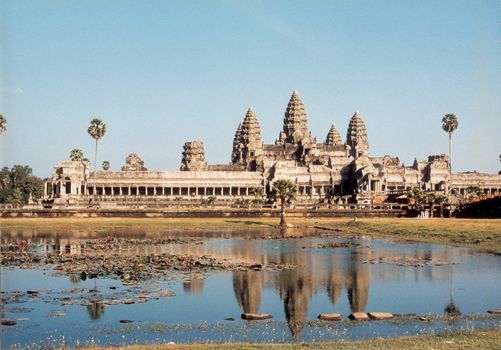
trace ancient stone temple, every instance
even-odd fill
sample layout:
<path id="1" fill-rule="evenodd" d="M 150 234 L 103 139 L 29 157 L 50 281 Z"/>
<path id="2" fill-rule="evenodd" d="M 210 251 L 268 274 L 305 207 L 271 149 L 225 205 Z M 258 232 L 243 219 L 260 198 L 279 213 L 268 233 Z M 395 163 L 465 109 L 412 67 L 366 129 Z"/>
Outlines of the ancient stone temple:
<path id="1" fill-rule="evenodd" d="M 360 114 L 357 110 L 350 120 L 347 133 L 346 142 L 347 146 L 350 147 L 350 155 L 356 158 L 369 155 L 369 148 L 367 132 L 365 124 Z"/>
<path id="2" fill-rule="evenodd" d="M 137 154 L 134 153 L 130 154 L 126 157 L 126 164 L 122 167 L 122 171 L 147 171 L 147 168 L 144 167 L 144 162 Z"/>
<path id="3" fill-rule="evenodd" d="M 402 193 L 417 187 L 423 190 L 443 192 L 450 186 L 454 193 L 463 194 L 468 187 L 476 186 L 488 193 L 501 192 L 501 175 L 472 172 L 449 174 L 449 158 L 444 155 L 433 155 L 422 161 L 415 160 L 411 166 L 404 166 L 396 156 L 374 156 L 370 154 L 368 131 L 361 113 L 356 111 L 350 119 L 344 144 L 339 132 L 333 123 L 328 131 L 325 142 L 318 143 L 309 130 L 307 113 L 298 91 L 293 91 L 284 113 L 283 128 L 274 144 L 263 143 L 258 114 L 250 107 L 235 131 L 229 164 L 207 164 L 203 141 L 187 141 L 183 147 L 180 171 L 148 171 L 138 154 L 129 154 L 121 171 L 98 171 L 95 175 L 96 180 L 94 186 L 94 174 L 89 174 L 89 170 L 79 162 L 65 161 L 56 165 L 51 183 L 53 199 L 78 200 L 90 195 L 102 201 L 110 201 L 126 205 L 136 199 L 140 201 L 180 198 L 186 200 L 213 197 L 229 201 L 252 199 L 253 189 L 261 187 L 268 193 L 271 189 L 271 184 L 278 179 L 290 179 L 298 186 L 299 201 L 314 202 L 346 200 L 362 203 L 393 193 Z"/>
<path id="4" fill-rule="evenodd" d="M 256 171 L 258 167 L 262 162 L 263 152 L 263 144 L 261 136 L 261 129 L 256 114 L 252 108 L 250 107 L 247 112 L 245 117 L 239 125 L 235 134 L 231 159 L 233 164 L 243 164 L 248 171 Z"/>
<path id="5" fill-rule="evenodd" d="M 205 154 L 203 142 L 199 141 L 191 141 L 185 143 L 183 147 L 182 159 L 180 169 L 182 171 L 203 170 L 207 170 L 207 163 L 205 160 Z"/>
<path id="6" fill-rule="evenodd" d="M 334 123 L 331 127 L 329 130 L 328 135 L 327 133 L 325 144 L 328 145 L 336 146 L 337 145 L 341 145 L 342 143 L 341 135 L 340 134 L 337 130 Z"/>

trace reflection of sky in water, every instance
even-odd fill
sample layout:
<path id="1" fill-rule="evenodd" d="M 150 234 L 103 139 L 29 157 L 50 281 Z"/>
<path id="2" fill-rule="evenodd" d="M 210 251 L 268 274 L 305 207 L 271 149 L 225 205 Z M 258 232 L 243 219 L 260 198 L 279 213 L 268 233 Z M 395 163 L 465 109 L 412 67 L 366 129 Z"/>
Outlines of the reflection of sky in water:
<path id="1" fill-rule="evenodd" d="M 317 323 L 308 323 L 321 313 L 340 312 L 346 317 L 351 311 L 381 311 L 441 315 L 451 298 L 451 281 L 454 301 L 463 314 L 485 313 L 487 309 L 500 308 L 501 300 L 497 291 L 501 290 L 501 258 L 494 256 L 474 256 L 465 249 L 426 244 L 408 244 L 327 237 L 283 240 L 263 240 L 216 238 L 208 239 L 202 244 L 179 244 L 133 248 L 128 253 L 147 252 L 207 255 L 238 261 L 297 265 L 295 269 L 276 271 L 242 271 L 210 273 L 205 280 L 199 278 L 189 282 L 165 282 L 151 286 L 175 291 L 176 296 L 129 305 L 110 305 L 101 310 L 77 304 L 63 306 L 52 298 L 69 296 L 58 292 L 74 288 L 87 288 L 81 295 L 94 298 L 88 290 L 94 287 L 94 280 L 80 281 L 53 275 L 51 271 L 2 268 L 2 290 L 43 290 L 39 297 L 22 297 L 21 302 L 4 305 L 3 316 L 13 319 L 28 317 L 13 327 L 3 327 L 2 343 L 5 347 L 18 343 L 37 343 L 49 345 L 52 340 L 60 342 L 62 337 L 74 346 L 77 338 L 83 344 L 93 339 L 102 343 L 120 344 L 135 341 L 145 342 L 166 341 L 184 342 L 197 341 L 292 341 L 294 336 L 303 341 L 317 341 L 342 338 L 360 338 L 427 333 L 448 329 L 468 329 L 472 327 L 485 327 L 499 324 L 499 318 L 473 321 L 463 319 L 453 324 L 413 322 L 368 322 L 361 324 L 342 322 L 320 327 Z M 453 265 L 414 267 L 366 263 L 381 256 L 432 258 L 436 261 L 457 263 Z M 122 286 L 120 281 L 99 279 L 97 283 L 100 297 L 123 292 L 122 299 L 130 297 L 126 290 L 134 287 Z M 246 322 L 238 319 L 243 311 L 272 313 L 274 317 L 270 322 Z M 321 243 L 350 241 L 362 245 L 357 248 L 320 249 L 311 247 Z M 66 315 L 49 319 L 48 314 L 66 309 Z M 60 246 L 50 247 L 55 242 L 43 240 L 44 248 L 59 250 Z M 14 308 L 32 308 L 32 312 L 18 313 Z M 119 324 L 121 318 L 137 321 L 129 324 Z M 60 241 L 58 245 L 73 244 L 72 239 Z M 231 316 L 237 321 L 223 321 Z M 117 286 L 115 291 L 108 286 Z"/>

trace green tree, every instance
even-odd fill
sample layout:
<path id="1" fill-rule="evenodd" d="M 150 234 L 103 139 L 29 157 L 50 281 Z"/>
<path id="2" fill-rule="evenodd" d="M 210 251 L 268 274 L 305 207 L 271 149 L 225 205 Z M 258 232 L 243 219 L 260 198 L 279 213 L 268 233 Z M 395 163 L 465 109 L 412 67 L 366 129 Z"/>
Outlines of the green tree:
<path id="1" fill-rule="evenodd" d="M 466 188 L 467 198 L 475 200 L 484 195 L 485 193 L 482 188 L 478 185 L 472 185 Z"/>
<path id="2" fill-rule="evenodd" d="M 13 188 L 17 188 L 19 186 L 23 184 L 27 177 L 32 175 L 32 168 L 28 166 L 16 165 L 14 165 L 10 171 L 10 176 Z"/>
<path id="3" fill-rule="evenodd" d="M 217 199 L 217 197 L 213 195 L 212 195 L 208 197 L 207 200 L 207 204 L 212 206 L 213 205 L 214 205 Z"/>
<path id="4" fill-rule="evenodd" d="M 84 157 L 84 154 L 82 150 L 77 148 L 70 150 L 70 160 L 73 161 L 77 161 L 81 162 Z"/>
<path id="5" fill-rule="evenodd" d="M 94 184 L 94 188 L 95 188 L 96 182 L 96 168 L 97 164 L 98 146 L 98 142 L 101 138 L 105 136 L 107 129 L 106 130 L 106 125 L 102 120 L 98 118 L 95 118 L 91 121 L 87 131 L 90 136 L 95 139 L 95 150 L 94 169 L 93 180 Z M 95 195 L 94 190 L 93 192 L 93 198 Z"/>
<path id="6" fill-rule="evenodd" d="M 108 171 L 110 169 L 110 165 L 109 161 L 105 160 L 104 162 L 103 160 L 102 167 L 104 171 Z"/>
<path id="7" fill-rule="evenodd" d="M 272 185 L 272 196 L 274 200 L 280 200 L 280 227 L 284 229 L 286 225 L 285 216 L 285 205 L 291 203 L 297 196 L 298 190 L 297 192 L 297 187 L 295 183 L 289 180 L 283 179 L 275 181 Z"/>
<path id="8" fill-rule="evenodd" d="M 452 183 L 452 144 L 451 140 L 452 134 L 458 127 L 458 120 L 456 115 L 451 113 L 447 113 L 442 119 L 442 129 L 446 132 L 448 133 L 448 137 L 449 159 L 449 180 L 450 178 L 449 192 L 449 194 L 451 189 Z"/>
<path id="9" fill-rule="evenodd" d="M 16 205 L 21 205 L 26 202 L 25 201 L 23 194 L 23 193 L 20 188 L 15 188 L 10 195 L 8 195 L 5 201 L 5 203 Z"/>
<path id="10" fill-rule="evenodd" d="M 255 198 L 251 201 L 255 204 L 261 205 L 262 204 L 265 202 L 266 195 L 263 187 L 257 187 L 252 189 L 251 188 L 250 194 Z"/>
<path id="11" fill-rule="evenodd" d="M 19 191 L 20 191 L 23 203 L 27 203 L 30 193 L 34 199 L 40 198 L 43 194 L 43 180 L 33 175 L 31 167 L 19 165 L 14 165 L 11 169 L 4 167 L 0 172 L 0 179 L 2 179 L 2 185 L 0 188 L 0 202 L 17 201 L 19 198 Z M 13 192 L 17 190 L 20 190 L 15 194 Z"/>
<path id="12" fill-rule="evenodd" d="M 4 190 L 7 189 L 10 183 L 10 177 L 7 175 L 2 175 L 0 181 L 1 188 Z"/>
<path id="13" fill-rule="evenodd" d="M 0 134 L 4 133 L 6 131 L 6 127 L 7 121 L 5 117 L 1 114 L 0 115 Z"/>
<path id="14" fill-rule="evenodd" d="M 434 200 L 436 204 L 439 204 L 439 216 L 442 217 L 443 217 L 444 207 L 444 205 L 448 203 L 449 201 L 449 200 L 448 196 L 437 194 L 436 196 L 435 194 Z"/>

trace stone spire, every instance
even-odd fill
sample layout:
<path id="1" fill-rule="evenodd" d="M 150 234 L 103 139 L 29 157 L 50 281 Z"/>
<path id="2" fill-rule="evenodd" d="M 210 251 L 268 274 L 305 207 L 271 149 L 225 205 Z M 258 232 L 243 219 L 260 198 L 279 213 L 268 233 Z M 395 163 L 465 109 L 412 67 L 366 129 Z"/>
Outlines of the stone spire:
<path id="1" fill-rule="evenodd" d="M 182 159 L 180 169 L 182 171 L 194 171 L 207 170 L 207 163 L 205 157 L 204 145 L 202 141 L 189 141 L 184 144 L 183 148 Z"/>
<path id="2" fill-rule="evenodd" d="M 262 148 L 262 142 L 260 125 L 257 116 L 252 107 L 249 107 L 247 111 L 246 115 L 243 121 L 241 129 L 241 137 L 243 142 L 247 147 L 251 149 Z"/>
<path id="3" fill-rule="evenodd" d="M 260 125 L 256 114 L 253 109 L 249 107 L 243 121 L 240 124 L 236 132 L 233 144 L 232 163 L 244 163 L 251 169 L 256 166 L 256 161 L 262 156 L 263 148 Z"/>
<path id="4" fill-rule="evenodd" d="M 349 124 L 346 141 L 347 145 L 351 147 L 351 155 L 356 158 L 363 156 L 368 156 L 369 152 L 369 146 L 367 132 L 365 124 L 361 115 L 357 110 L 352 117 Z"/>
<path id="5" fill-rule="evenodd" d="M 342 140 L 340 134 L 337 130 L 335 124 L 332 124 L 332 125 L 327 135 L 325 143 L 327 145 L 338 145 L 342 144 Z"/>
<path id="6" fill-rule="evenodd" d="M 294 90 L 287 107 L 284 118 L 283 125 L 283 132 L 280 133 L 279 140 L 276 142 L 281 144 L 286 143 L 296 144 L 303 140 L 303 143 L 314 141 L 309 131 L 307 117 L 303 103 L 297 91 Z"/>
<path id="7" fill-rule="evenodd" d="M 241 162 L 241 155 L 242 151 L 241 146 L 242 146 L 241 141 L 242 123 L 240 122 L 236 131 L 235 134 L 233 142 L 233 148 L 231 158 L 231 162 L 233 163 L 237 163 Z"/>

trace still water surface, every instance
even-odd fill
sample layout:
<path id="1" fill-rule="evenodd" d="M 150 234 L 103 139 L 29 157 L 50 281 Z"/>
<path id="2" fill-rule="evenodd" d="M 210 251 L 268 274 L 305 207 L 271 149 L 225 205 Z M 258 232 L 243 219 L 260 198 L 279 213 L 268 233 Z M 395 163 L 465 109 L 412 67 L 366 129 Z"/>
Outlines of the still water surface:
<path id="1" fill-rule="evenodd" d="M 291 265 L 296 267 L 274 271 L 229 271 L 180 275 L 178 279 L 166 281 L 157 280 L 134 286 L 126 285 L 115 279 L 83 280 L 54 273 L 51 269 L 36 268 L 26 269 L 1 267 L 1 289 L 4 294 L 16 291 L 23 295 L 2 305 L 2 317 L 18 321 L 15 327 L 2 327 L 2 348 L 92 344 L 125 344 L 138 342 L 263 341 L 267 342 L 320 341 L 340 339 L 359 339 L 439 332 L 445 330 L 459 330 L 497 327 L 501 318 L 485 315 L 486 310 L 501 308 L 501 260 L 500 256 L 478 255 L 467 249 L 428 244 L 413 244 L 345 237 L 322 236 L 317 232 L 307 232 L 303 238 L 263 239 L 265 231 L 231 232 L 226 230 L 192 234 L 202 242 L 131 247 L 123 250 L 122 254 L 172 253 L 200 256 L 205 255 L 249 263 Z M 67 251 L 71 254 L 81 254 L 75 239 L 88 238 L 84 231 L 75 236 L 34 232 L 2 235 L 2 247 L 4 251 L 19 237 L 32 239 L 39 251 Z M 433 322 L 424 322 L 414 318 L 392 321 L 375 321 L 360 323 L 349 321 L 331 323 L 315 321 L 320 313 L 340 312 L 346 317 L 354 311 L 383 311 L 399 314 L 431 315 Z M 176 296 L 153 298 L 144 303 L 107 305 L 89 305 L 88 300 L 109 299 L 121 300 L 156 290 L 173 291 Z M 274 317 L 269 321 L 246 321 L 239 319 L 242 312 L 269 313 Z M 464 316 L 452 319 L 437 318 L 452 302 Z M 93 233 L 91 238 L 113 235 L 145 238 L 149 233 L 101 232 L 97 235 Z M 319 248 L 325 243 L 350 243 L 342 248 Z M 429 265 L 399 264 L 399 260 L 433 262 Z M 88 303 L 65 304 L 63 299 L 76 297 Z M 154 235 L 187 237 L 188 233 L 164 232 Z M 26 295 L 27 290 L 41 290 L 38 296 Z M 135 322 L 123 324 L 118 321 L 125 319 Z M 380 257 L 394 257 L 380 263 Z"/>

